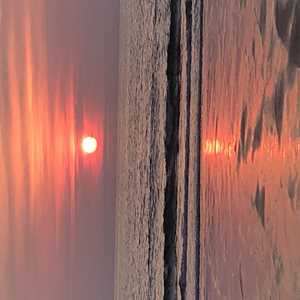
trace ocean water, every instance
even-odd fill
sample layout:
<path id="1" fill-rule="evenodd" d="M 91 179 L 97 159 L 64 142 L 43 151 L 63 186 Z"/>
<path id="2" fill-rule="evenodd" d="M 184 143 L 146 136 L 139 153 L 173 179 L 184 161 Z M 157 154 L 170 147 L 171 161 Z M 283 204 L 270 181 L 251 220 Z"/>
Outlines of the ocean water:
<path id="1" fill-rule="evenodd" d="M 199 239 L 200 223 L 199 186 L 200 132 L 200 74 L 201 2 L 197 1 L 186 2 L 172 1 L 121 1 L 120 62 L 118 148 L 118 168 L 117 191 L 115 299 L 173 299 L 198 297 L 199 292 Z"/>
<path id="2" fill-rule="evenodd" d="M 203 72 L 201 170 L 201 239 L 203 243 L 201 258 L 202 287 L 201 291 L 202 299 L 300 299 L 300 255 L 299 251 L 300 239 L 299 233 L 300 217 L 299 203 L 300 199 L 299 170 L 300 141 L 299 128 L 300 97 L 299 90 L 299 35 L 300 7 L 298 1 L 205 1 L 204 19 Z"/>

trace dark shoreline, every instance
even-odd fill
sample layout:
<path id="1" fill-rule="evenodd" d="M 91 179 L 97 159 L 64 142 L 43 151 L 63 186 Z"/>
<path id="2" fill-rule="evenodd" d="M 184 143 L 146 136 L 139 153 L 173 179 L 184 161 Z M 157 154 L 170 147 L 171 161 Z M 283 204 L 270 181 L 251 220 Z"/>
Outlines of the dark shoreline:
<path id="1" fill-rule="evenodd" d="M 157 3 L 146 3 L 138 5 L 132 1 L 121 2 L 121 57 L 120 73 L 118 149 L 119 153 L 118 166 L 116 234 L 116 274 L 115 279 L 116 299 L 200 299 L 200 142 L 202 51 L 202 1 L 186 1 L 170 0 Z M 140 29 L 147 27 L 147 34 Z"/>
<path id="2" fill-rule="evenodd" d="M 166 135 L 166 163 L 167 182 L 165 194 L 165 209 L 164 222 L 165 228 L 164 277 L 164 299 L 186 299 L 192 296 L 194 300 L 200 298 L 200 153 L 196 153 L 200 148 L 200 119 L 201 97 L 192 99 L 192 81 L 194 77 L 192 63 L 195 44 L 195 30 L 200 29 L 200 42 L 197 46 L 202 46 L 201 24 L 202 20 L 202 5 L 196 5 L 189 1 L 185 2 L 185 9 L 181 10 L 181 1 L 173 0 L 171 4 L 171 14 L 170 39 L 168 53 L 168 87 Z M 191 290 L 189 279 L 189 249 L 190 248 L 189 231 L 193 231 L 196 238 L 194 248 L 194 285 Z M 199 139 L 193 142 L 192 137 L 196 128 Z M 189 211 L 193 205 L 195 215 L 190 216 Z M 192 100 L 198 109 L 191 110 Z M 182 160 L 182 172 L 177 168 L 181 167 L 178 160 Z M 191 151 L 195 151 L 197 157 L 191 157 Z M 196 172 L 191 175 L 190 168 L 194 168 Z M 195 123 L 196 127 L 192 129 L 191 120 Z M 182 188 L 183 192 L 180 196 L 178 191 Z M 192 181 L 194 190 L 189 188 Z M 199 61 L 199 72 L 201 69 L 201 61 Z M 199 90 L 201 86 L 201 81 L 199 77 Z M 202 47 L 199 47 L 199 56 L 201 51 Z M 196 24 L 199 17 L 201 22 Z M 179 139 L 183 139 L 180 145 Z M 195 195 L 190 194 L 195 191 Z M 182 210 L 180 215 L 180 205 Z"/>

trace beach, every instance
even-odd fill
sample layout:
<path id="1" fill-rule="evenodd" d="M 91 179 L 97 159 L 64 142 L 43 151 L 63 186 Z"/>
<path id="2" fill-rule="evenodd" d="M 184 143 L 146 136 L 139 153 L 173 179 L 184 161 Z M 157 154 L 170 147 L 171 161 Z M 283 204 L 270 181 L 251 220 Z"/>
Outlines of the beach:
<path id="1" fill-rule="evenodd" d="M 299 177 L 300 129 L 299 58 L 300 6 L 298 1 L 280 1 L 258 0 L 252 1 L 206 0 L 202 1 L 173 1 L 147 2 L 121 1 L 121 29 L 118 152 L 116 262 L 115 283 L 116 299 L 207 299 L 211 300 L 260 299 L 300 299 L 299 215 L 300 191 Z"/>

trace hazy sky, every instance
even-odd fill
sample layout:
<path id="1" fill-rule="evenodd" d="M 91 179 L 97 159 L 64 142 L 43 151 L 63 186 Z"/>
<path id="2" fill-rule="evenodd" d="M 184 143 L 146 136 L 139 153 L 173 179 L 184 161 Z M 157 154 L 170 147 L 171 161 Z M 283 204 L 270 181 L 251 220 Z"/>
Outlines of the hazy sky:
<path id="1" fill-rule="evenodd" d="M 115 188 L 114 184 L 115 166 L 116 118 L 118 59 L 118 29 L 119 17 L 118 0 L 3 0 L 1 4 L 0 95 L 0 221 L 2 225 L 0 231 L 0 242 L 2 246 L 0 252 L 0 299 L 15 300 L 23 299 L 64 300 L 101 299 L 105 300 L 113 298 Z M 99 139 L 98 153 L 89 157 L 82 154 L 79 145 L 81 137 L 86 134 L 93 134 Z"/>

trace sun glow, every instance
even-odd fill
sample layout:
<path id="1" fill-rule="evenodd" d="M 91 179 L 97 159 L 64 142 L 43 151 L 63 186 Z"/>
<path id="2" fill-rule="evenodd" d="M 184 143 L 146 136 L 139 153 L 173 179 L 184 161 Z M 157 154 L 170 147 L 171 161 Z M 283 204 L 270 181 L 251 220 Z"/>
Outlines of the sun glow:
<path id="1" fill-rule="evenodd" d="M 83 138 L 81 145 L 82 151 L 87 154 L 91 154 L 95 152 L 97 149 L 98 143 L 97 145 L 97 140 L 93 137 L 88 136 L 88 137 Z"/>
<path id="2" fill-rule="evenodd" d="M 234 144 L 232 143 L 226 143 L 220 140 L 216 139 L 212 140 L 208 140 L 205 142 L 204 149 L 204 153 L 210 155 L 221 155 L 232 156 L 234 152 Z"/>

